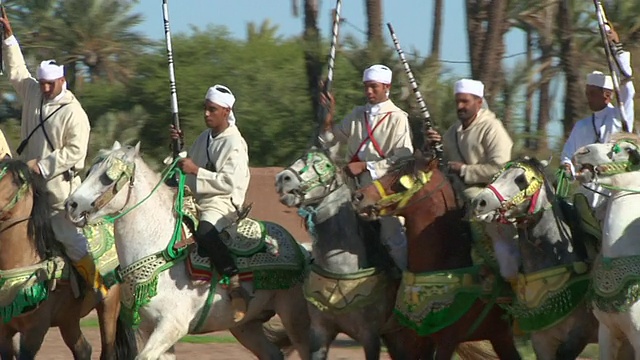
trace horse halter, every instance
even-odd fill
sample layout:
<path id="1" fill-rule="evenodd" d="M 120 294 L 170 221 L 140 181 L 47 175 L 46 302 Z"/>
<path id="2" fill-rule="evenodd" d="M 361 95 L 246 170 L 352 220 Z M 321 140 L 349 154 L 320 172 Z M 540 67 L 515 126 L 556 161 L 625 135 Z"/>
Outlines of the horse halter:
<path id="1" fill-rule="evenodd" d="M 308 192 L 318 187 L 331 188 L 336 182 L 336 168 L 326 155 L 320 152 L 309 152 L 304 160 L 304 167 L 298 171 L 295 170 L 290 166 L 285 169 L 296 175 L 300 185 L 294 192 L 304 200 L 303 203 L 307 204 L 321 199 L 324 197 L 318 197 L 305 200 L 304 197 Z M 303 179 L 303 175 L 312 171 L 316 174 L 316 175 L 306 180 Z M 320 161 L 314 161 L 316 155 L 320 157 Z"/>
<path id="2" fill-rule="evenodd" d="M 11 199 L 0 211 L 0 218 L 13 209 L 27 193 L 29 190 L 29 184 L 27 180 L 25 175 L 21 172 L 19 172 L 19 176 L 22 181 L 22 185 L 17 189 L 15 193 Z M 9 225 L 0 228 L 0 233 L 12 226 L 20 222 L 28 220 L 32 217 L 28 216 L 23 218 L 10 221 Z M 5 177 L 7 173 L 7 164 L 0 171 L 0 179 Z"/>
<path id="3" fill-rule="evenodd" d="M 498 221 L 502 223 L 516 223 L 524 221 L 530 216 L 536 214 L 536 208 L 541 189 L 544 183 L 544 178 L 540 175 L 538 171 L 525 164 L 518 162 L 510 162 L 505 165 L 494 177 L 490 184 L 486 188 L 491 190 L 501 203 L 501 206 L 495 211 L 499 214 Z M 513 168 L 519 168 L 524 170 L 528 186 L 524 189 L 520 191 L 510 199 L 508 200 L 492 185 L 494 181 L 500 177 L 506 171 Z M 526 213 L 519 216 L 515 216 L 510 219 L 507 219 L 506 212 L 522 204 L 529 199 L 530 204 Z"/>
<path id="4" fill-rule="evenodd" d="M 127 162 L 122 159 L 116 157 L 109 159 L 110 163 L 109 167 L 106 172 L 102 176 L 106 176 L 111 182 L 107 188 L 92 204 L 96 211 L 98 211 L 109 203 L 119 192 L 126 183 L 129 182 L 129 187 L 126 201 L 122 208 L 118 212 L 122 211 L 129 201 L 134 183 L 135 163 L 131 162 Z M 97 162 L 105 161 L 104 159 Z"/>
<path id="5" fill-rule="evenodd" d="M 375 180 L 372 182 L 381 197 L 372 207 L 379 216 L 385 216 L 390 215 L 408 206 L 411 200 L 430 180 L 433 173 L 432 171 L 426 172 L 420 171 L 415 175 L 405 175 L 401 176 L 398 182 L 406 190 L 404 191 L 388 195 L 384 187 L 379 180 Z M 388 212 L 387 208 L 394 205 L 397 205 L 394 210 Z"/>

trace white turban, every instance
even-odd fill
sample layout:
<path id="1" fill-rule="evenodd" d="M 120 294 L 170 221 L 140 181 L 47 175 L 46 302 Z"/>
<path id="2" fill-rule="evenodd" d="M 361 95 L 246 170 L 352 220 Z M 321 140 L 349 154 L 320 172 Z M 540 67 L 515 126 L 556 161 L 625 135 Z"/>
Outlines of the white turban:
<path id="1" fill-rule="evenodd" d="M 38 79 L 48 81 L 56 80 L 64 76 L 64 66 L 56 64 L 55 60 L 46 60 L 41 62 L 37 72 Z"/>
<path id="2" fill-rule="evenodd" d="M 484 97 L 484 84 L 480 81 L 469 79 L 461 79 L 455 83 L 454 90 L 454 94 L 463 93 L 471 94 L 480 97 Z"/>
<path id="3" fill-rule="evenodd" d="M 377 64 L 379 65 L 373 65 L 366 69 L 363 74 L 363 82 L 372 81 L 378 82 L 384 84 L 391 84 L 392 76 L 392 71 L 386 66 Z"/>
<path id="4" fill-rule="evenodd" d="M 208 89 L 206 94 L 205 99 L 210 101 L 216 104 L 227 108 L 232 109 L 235 102 L 235 98 L 232 92 L 225 86 L 216 84 Z M 228 118 L 228 122 L 230 126 L 234 126 L 236 121 L 233 111 L 230 111 Z"/>
<path id="5" fill-rule="evenodd" d="M 595 71 L 587 75 L 587 85 L 591 85 L 605 89 L 613 90 L 613 82 L 611 76 L 605 75 L 603 72 Z"/>

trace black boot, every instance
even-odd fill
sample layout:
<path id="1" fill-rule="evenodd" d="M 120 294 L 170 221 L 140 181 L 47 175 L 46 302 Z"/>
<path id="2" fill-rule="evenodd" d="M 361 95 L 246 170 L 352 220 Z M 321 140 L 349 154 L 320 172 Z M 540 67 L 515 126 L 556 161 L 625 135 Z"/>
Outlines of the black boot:
<path id="1" fill-rule="evenodd" d="M 234 319 L 237 323 L 243 319 L 247 311 L 248 295 L 241 285 L 239 277 L 239 271 L 229 250 L 220 237 L 219 233 L 215 227 L 205 222 L 203 229 L 198 229 L 199 234 L 202 235 L 202 230 L 207 230 L 205 236 L 197 236 L 198 242 L 198 252 L 202 257 L 205 253 L 210 258 L 212 265 L 219 274 L 229 278 L 229 293 L 231 300 L 231 304 L 234 311 Z"/>

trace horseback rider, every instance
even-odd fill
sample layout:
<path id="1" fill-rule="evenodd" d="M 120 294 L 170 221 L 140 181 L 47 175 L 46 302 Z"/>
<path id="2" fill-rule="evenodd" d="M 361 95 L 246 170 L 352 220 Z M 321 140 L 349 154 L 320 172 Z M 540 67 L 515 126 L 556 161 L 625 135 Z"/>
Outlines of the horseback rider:
<path id="1" fill-rule="evenodd" d="M 246 315 L 248 295 L 241 286 L 238 269 L 228 248 L 221 239 L 221 231 L 234 223 L 237 218 L 237 210 L 244 202 L 250 179 L 248 149 L 246 142 L 235 124 L 236 120 L 232 110 L 236 98 L 226 86 L 214 85 L 208 89 L 205 97 L 204 118 L 207 129 L 200 134 L 188 152 L 189 157 L 181 159 L 177 164 L 187 175 L 187 185 L 193 190 L 195 199 L 201 209 L 199 224 L 195 236 L 200 257 L 209 257 L 218 274 L 228 277 L 231 301 L 236 322 L 241 320 Z M 171 126 L 171 138 L 183 140 L 183 134 Z"/>
<path id="2" fill-rule="evenodd" d="M 0 131 L 0 161 L 12 157 L 11 151 L 3 131 L 1 129 Z"/>
<path id="3" fill-rule="evenodd" d="M 368 101 L 367 105 L 355 107 L 340 123 L 333 124 L 333 116 L 335 108 L 335 98 L 330 94 L 322 97 L 322 101 L 329 111 L 324 121 L 324 128 L 320 138 L 329 146 L 346 145 L 347 174 L 358 179 L 359 186 L 364 186 L 383 176 L 399 158 L 410 156 L 413 151 L 411 135 L 407 113 L 396 106 L 389 98 L 392 76 L 392 71 L 386 66 L 377 64 L 371 66 L 364 71 L 363 76 L 364 93 Z M 406 240 L 400 220 L 396 217 L 389 216 L 380 218 L 380 235 L 383 242 L 389 247 L 390 253 L 396 264 L 402 270 L 406 270 L 407 266 Z"/>
<path id="4" fill-rule="evenodd" d="M 580 147 L 595 143 L 604 143 L 609 141 L 612 134 L 623 131 L 622 117 L 620 111 L 624 112 L 629 133 L 633 132 L 634 112 L 634 101 L 635 89 L 633 83 L 630 79 L 632 72 L 630 53 L 624 49 L 616 31 L 611 27 L 607 35 L 612 44 L 612 50 L 621 68 L 614 67 L 618 77 L 622 78 L 620 70 L 628 75 L 628 79 L 622 82 L 620 89 L 620 100 L 624 105 L 621 110 L 611 104 L 614 88 L 611 76 L 605 75 L 601 72 L 595 71 L 588 74 L 585 92 L 588 104 L 592 114 L 585 118 L 576 122 L 562 150 L 561 163 L 571 179 L 575 174 L 575 169 L 572 163 L 572 156 Z M 594 184 L 586 184 L 579 188 L 574 199 L 575 205 L 579 207 L 584 203 L 594 212 L 595 217 L 599 223 L 603 221 L 605 210 L 605 198 L 611 193 L 607 190 Z"/>
<path id="5" fill-rule="evenodd" d="M 461 194 L 464 201 L 470 201 L 490 182 L 492 178 L 511 158 L 513 141 L 502 123 L 490 109 L 483 108 L 484 84 L 480 81 L 468 79 L 461 79 L 455 83 L 454 91 L 456 100 L 458 118 L 460 122 L 449 127 L 443 138 L 436 130 L 432 129 L 426 132 L 427 141 L 431 144 L 442 141 L 445 160 L 447 163 L 449 172 L 452 176 L 454 188 Z"/>
<path id="6" fill-rule="evenodd" d="M 450 179 L 462 206 L 469 206 L 470 202 L 491 182 L 492 178 L 511 158 L 513 142 L 509 134 L 501 122 L 492 111 L 484 106 L 484 84 L 480 81 L 469 79 L 461 79 L 455 83 L 454 90 L 458 118 L 461 122 L 451 125 L 443 137 L 434 129 L 426 131 L 425 135 L 429 144 L 433 146 L 437 142 L 443 142 L 443 155 L 446 162 Z M 513 278 L 518 270 L 518 261 L 513 257 L 515 245 L 507 241 L 494 242 L 495 251 L 511 254 L 512 262 L 508 264 L 501 264 L 501 273 L 506 278 Z M 493 224 L 484 224 L 484 231 L 491 231 L 497 225 Z"/>
<path id="7" fill-rule="evenodd" d="M 46 180 L 50 203 L 52 207 L 51 224 L 56 239 L 64 245 L 66 255 L 70 258 L 78 272 L 101 300 L 107 295 L 107 289 L 89 251 L 89 245 L 85 236 L 66 216 L 64 205 L 66 199 L 81 182 L 78 172 L 84 168 L 90 134 L 90 124 L 86 113 L 73 93 L 67 89 L 63 66 L 56 64 L 54 60 L 46 60 L 41 62 L 37 70 L 37 79 L 32 77 L 27 67 L 18 42 L 12 31 L 11 25 L 3 8 L 0 22 L 4 27 L 5 37 L 3 47 L 6 57 L 5 61 L 8 77 L 23 105 L 21 121 L 21 133 L 22 141 L 16 152 L 21 160 L 26 162 L 34 173 L 40 175 Z"/>

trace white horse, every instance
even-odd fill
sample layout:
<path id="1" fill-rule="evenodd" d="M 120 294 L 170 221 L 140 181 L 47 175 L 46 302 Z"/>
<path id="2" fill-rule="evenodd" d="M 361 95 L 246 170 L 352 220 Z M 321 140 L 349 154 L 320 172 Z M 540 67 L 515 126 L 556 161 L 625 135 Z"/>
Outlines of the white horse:
<path id="1" fill-rule="evenodd" d="M 195 266 L 197 262 L 205 263 L 190 246 L 182 256 L 169 256 L 171 247 L 166 244 L 181 230 L 173 207 L 176 191 L 163 184 L 163 179 L 146 164 L 139 155 L 140 144 L 123 147 L 116 141 L 111 150 L 103 150 L 92 166 L 86 179 L 66 201 L 68 217 L 79 226 L 94 222 L 106 216 L 115 216 L 115 238 L 123 286 L 123 309 L 129 310 L 135 320 L 137 312 L 140 319 L 139 335 L 146 344 L 136 359 L 175 359 L 174 345 L 186 334 L 200 334 L 229 329 L 239 342 L 260 359 L 282 359 L 283 355 L 278 347 L 268 340 L 263 330 L 263 324 L 277 312 L 292 343 L 303 359 L 309 358 L 308 338 L 309 319 L 299 280 L 280 290 L 255 290 L 257 278 L 243 282 L 243 287 L 252 295 L 246 315 L 242 321 L 234 323 L 232 307 L 226 288 L 210 281 L 195 279 L 185 263 Z M 263 223 L 267 231 L 266 236 L 276 237 L 280 253 L 272 256 L 281 262 L 287 260 L 287 254 L 302 255 L 298 273 L 302 279 L 305 259 L 304 250 L 297 244 L 285 243 L 282 238 L 293 239 L 284 228 L 272 223 Z M 265 250 L 257 254 L 264 259 L 270 256 Z M 266 271 L 261 274 L 261 281 L 271 273 Z M 255 263 L 259 258 L 244 257 Z M 199 269 L 205 272 L 211 267 L 208 265 Z M 274 269 L 273 273 L 282 274 L 282 269 Z M 241 257 L 237 261 L 242 274 Z"/>
<path id="2" fill-rule="evenodd" d="M 592 273 L 594 293 L 594 314 L 600 322 L 599 333 L 600 359 L 611 359 L 621 345 L 624 339 L 628 339 L 635 351 L 635 358 L 640 360 L 640 186 L 640 137 L 629 134 L 617 134 L 612 137 L 612 142 L 604 144 L 593 144 L 580 148 L 574 155 L 574 161 L 577 171 L 577 179 L 584 183 L 594 182 L 613 192 L 607 202 L 606 216 L 602 224 L 603 236 L 600 256 L 596 259 Z"/>

